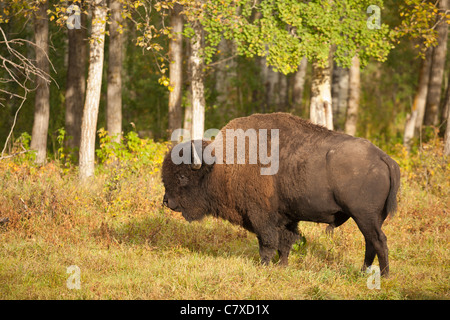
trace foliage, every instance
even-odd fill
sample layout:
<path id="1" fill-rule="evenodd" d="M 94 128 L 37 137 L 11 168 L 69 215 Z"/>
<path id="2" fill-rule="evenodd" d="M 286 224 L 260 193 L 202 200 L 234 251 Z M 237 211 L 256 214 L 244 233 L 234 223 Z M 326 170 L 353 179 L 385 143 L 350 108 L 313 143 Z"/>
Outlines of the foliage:
<path id="1" fill-rule="evenodd" d="M 435 47 L 437 44 L 437 33 L 435 29 L 436 26 L 439 21 L 443 20 L 450 24 L 450 12 L 442 12 L 437 6 L 437 2 L 433 1 L 411 0 L 403 0 L 399 8 L 399 14 L 401 21 L 399 25 L 395 27 L 394 31 L 396 38 L 407 37 L 416 41 L 419 41 L 415 48 L 420 48 L 420 53 L 423 58 L 426 51 L 431 46 Z"/>
<path id="2" fill-rule="evenodd" d="M 127 171 L 137 172 L 144 169 L 152 174 L 157 172 L 163 160 L 164 156 L 167 151 L 167 143 L 159 143 L 155 142 L 151 139 L 141 139 L 136 132 L 132 131 L 128 132 L 122 139 L 121 143 L 113 141 L 113 137 L 109 136 L 107 131 L 102 128 L 98 131 L 100 144 L 100 148 L 95 151 L 100 163 L 106 165 L 106 167 L 111 164 L 118 164 L 126 167 Z"/>
<path id="3" fill-rule="evenodd" d="M 216 0 L 218 1 L 208 1 L 201 21 L 207 32 L 206 39 L 207 45 L 205 50 L 206 62 L 210 60 L 222 36 L 227 39 L 233 39 L 237 45 L 238 54 L 250 56 L 267 56 L 267 63 L 285 74 L 296 71 L 301 59 L 306 56 L 310 61 L 317 60 L 322 64 L 326 63 L 331 48 L 335 47 L 334 58 L 339 65 L 350 67 L 352 57 L 357 53 L 360 57 L 362 66 L 366 65 L 370 57 L 383 62 L 392 47 L 390 39 L 392 35 L 387 24 L 381 24 L 379 28 L 372 29 L 367 27 L 368 16 L 366 12 L 369 5 L 377 5 L 382 8 L 383 4 L 382 0 L 374 1 L 349 0 L 343 1 L 315 0 L 306 2 L 287 0 L 277 1 L 273 0 L 263 1 L 259 4 L 253 1 Z"/>
<path id="4" fill-rule="evenodd" d="M 419 147 L 411 153 L 408 153 L 403 145 L 399 144 L 395 146 L 395 158 L 403 170 L 403 183 L 410 186 L 414 185 L 421 189 L 423 192 L 431 194 L 445 201 L 450 200 L 450 162 L 448 157 L 444 156 L 443 151 L 443 141 L 437 135 L 435 131 L 433 139 Z"/>

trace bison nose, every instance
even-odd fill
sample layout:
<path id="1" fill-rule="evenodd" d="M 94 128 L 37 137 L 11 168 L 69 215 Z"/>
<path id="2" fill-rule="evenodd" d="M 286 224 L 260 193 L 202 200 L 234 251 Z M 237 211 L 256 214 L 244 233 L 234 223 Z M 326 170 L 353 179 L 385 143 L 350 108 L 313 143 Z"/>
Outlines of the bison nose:
<path id="1" fill-rule="evenodd" d="M 163 200 L 163 205 L 167 207 L 168 207 L 168 198 L 166 194 L 165 193 Z"/>

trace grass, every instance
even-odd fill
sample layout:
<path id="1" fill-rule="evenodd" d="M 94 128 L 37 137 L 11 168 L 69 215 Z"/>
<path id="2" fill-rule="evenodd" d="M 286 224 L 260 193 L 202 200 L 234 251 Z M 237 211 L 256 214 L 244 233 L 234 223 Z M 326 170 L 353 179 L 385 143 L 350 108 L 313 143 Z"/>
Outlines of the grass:
<path id="1" fill-rule="evenodd" d="M 325 234 L 325 225 L 301 222 L 299 228 L 304 237 L 291 253 L 289 266 L 285 268 L 274 265 L 264 267 L 259 264 L 258 244 L 255 235 L 227 222 L 210 218 L 189 224 L 178 214 L 165 209 L 161 206 L 163 190 L 157 169 L 147 174 L 144 167 L 136 171 L 110 170 L 105 166 L 87 186 L 78 184 L 76 168 L 61 167 L 57 160 L 39 168 L 18 159 L 8 162 L 0 162 L 0 218 L 8 217 L 10 222 L 0 225 L 0 299 L 449 299 L 450 256 L 449 252 L 450 166 L 433 145 L 421 153 L 407 157 L 399 151 L 396 158 L 402 167 L 402 188 L 399 198 L 399 212 L 385 222 L 383 229 L 389 240 L 391 277 L 381 280 L 381 290 L 368 290 L 367 275 L 359 271 L 364 257 L 364 240 L 355 223 L 351 221 L 336 229 L 332 237 Z M 67 281 L 71 275 L 66 272 L 71 264 L 80 267 L 81 289 L 68 290 Z"/>

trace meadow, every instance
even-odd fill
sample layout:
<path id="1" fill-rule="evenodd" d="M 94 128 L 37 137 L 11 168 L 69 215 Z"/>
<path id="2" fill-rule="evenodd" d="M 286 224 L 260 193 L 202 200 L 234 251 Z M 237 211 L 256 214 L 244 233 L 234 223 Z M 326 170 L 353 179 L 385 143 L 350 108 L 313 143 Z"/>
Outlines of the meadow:
<path id="1" fill-rule="evenodd" d="M 360 271 L 364 255 L 364 239 L 352 219 L 334 231 L 332 236 L 325 234 L 325 225 L 301 222 L 299 226 L 302 237 L 292 250 L 288 267 L 260 265 L 256 236 L 225 221 L 207 218 L 200 222 L 188 223 L 180 215 L 162 207 L 163 188 L 159 170 L 167 145 L 128 136 L 128 142 L 120 151 L 106 140 L 101 140 L 96 175 L 87 185 L 78 181 L 77 167 L 67 161 L 68 155 L 61 149 L 56 157 L 40 168 L 34 165 L 30 156 L 26 154 L 0 161 L 0 299 L 395 299 L 449 299 L 450 269 L 449 239 L 450 211 L 450 162 L 442 154 L 442 141 L 436 138 L 409 154 L 399 145 L 388 152 L 400 163 L 402 174 L 398 210 L 395 216 L 387 219 L 383 227 L 388 239 L 391 275 L 381 279 L 381 289 L 369 289 L 367 283 L 368 275 Z M 70 289 L 71 274 L 67 268 L 73 265 L 79 266 L 80 289 Z"/>

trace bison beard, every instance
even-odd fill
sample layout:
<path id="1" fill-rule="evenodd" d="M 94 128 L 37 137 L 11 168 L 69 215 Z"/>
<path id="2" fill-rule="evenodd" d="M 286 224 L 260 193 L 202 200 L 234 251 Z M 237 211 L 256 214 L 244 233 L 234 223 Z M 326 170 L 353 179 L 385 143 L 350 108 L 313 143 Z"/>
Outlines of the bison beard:
<path id="1" fill-rule="evenodd" d="M 164 204 L 173 210 L 181 212 L 187 221 L 200 220 L 207 214 L 219 217 L 241 226 L 257 235 L 259 243 L 261 262 L 268 265 L 278 250 L 281 264 L 286 266 L 291 247 L 299 237 L 298 221 L 309 221 L 328 224 L 327 231 L 332 231 L 350 218 L 354 219 L 365 239 L 366 248 L 363 269 L 369 268 L 377 254 L 382 274 L 387 276 L 389 272 L 387 238 L 380 228 L 388 215 L 396 211 L 397 202 L 396 197 L 399 186 L 400 173 L 398 164 L 382 151 L 367 140 L 332 131 L 286 113 L 269 114 L 257 114 L 232 120 L 221 131 L 223 139 L 212 141 L 201 141 L 202 151 L 212 143 L 214 148 L 220 144 L 226 145 L 226 129 L 258 130 L 265 129 L 269 132 L 273 129 L 279 129 L 279 169 L 275 175 L 260 175 L 260 169 L 265 166 L 259 162 L 255 164 L 238 164 L 230 159 L 208 164 L 195 158 L 200 149 L 192 153 L 192 164 L 173 164 L 170 151 L 163 161 L 162 178 L 165 187 Z M 271 150 L 270 137 L 264 145 Z M 248 161 L 250 148 L 246 147 L 245 156 Z M 193 146 L 200 144 L 187 141 Z"/>

